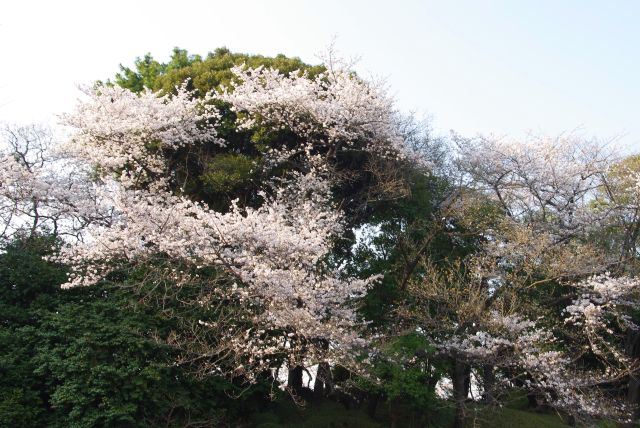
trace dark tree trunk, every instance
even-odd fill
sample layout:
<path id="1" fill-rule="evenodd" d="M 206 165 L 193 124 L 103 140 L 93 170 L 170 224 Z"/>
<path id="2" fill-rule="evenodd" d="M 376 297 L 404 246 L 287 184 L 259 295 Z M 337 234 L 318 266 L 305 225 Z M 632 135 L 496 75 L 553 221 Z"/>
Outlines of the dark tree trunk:
<path id="1" fill-rule="evenodd" d="M 313 388 L 313 394 L 315 399 L 318 400 L 322 399 L 325 395 L 325 386 L 323 381 L 321 380 L 320 375 L 320 365 L 318 368 L 318 373 L 317 373 Z"/>
<path id="2" fill-rule="evenodd" d="M 483 400 L 486 404 L 490 404 L 490 405 L 495 403 L 495 395 L 494 391 L 495 385 L 495 376 L 494 367 L 490 365 L 485 365 L 483 368 Z"/>
<path id="3" fill-rule="evenodd" d="M 471 388 L 471 366 L 467 365 L 466 364 L 465 375 L 464 383 L 465 393 L 465 397 L 469 397 L 469 395 Z"/>
<path id="4" fill-rule="evenodd" d="M 287 385 L 291 393 L 296 395 L 300 395 L 302 391 L 303 385 L 303 370 L 302 366 L 297 366 L 289 370 L 288 374 L 288 378 Z"/>
<path id="5" fill-rule="evenodd" d="M 377 410 L 378 403 L 380 398 L 379 394 L 375 393 L 370 393 L 367 402 L 366 412 L 369 417 L 374 418 Z"/>
<path id="6" fill-rule="evenodd" d="M 468 391 L 469 383 L 468 378 L 469 366 L 461 360 L 455 359 L 452 379 L 455 404 L 455 414 L 453 428 L 463 428 L 465 419 L 465 402 L 468 396 Z"/>
<path id="7" fill-rule="evenodd" d="M 630 376 L 628 385 L 627 400 L 634 410 L 633 416 L 634 420 L 640 418 L 640 377 L 637 372 Z M 627 332 L 625 339 L 625 351 L 627 355 L 635 359 L 640 358 L 640 331 L 629 329 Z"/>
<path id="8" fill-rule="evenodd" d="M 397 398 L 393 398 L 389 403 L 389 410 L 391 422 L 390 428 L 398 428 L 399 412 L 397 406 L 396 407 L 397 402 Z"/>
<path id="9" fill-rule="evenodd" d="M 331 393 L 333 389 L 332 377 L 331 370 L 330 366 L 328 362 L 321 362 L 318 366 L 313 390 L 314 394 L 314 398 L 319 399 Z"/>
<path id="10" fill-rule="evenodd" d="M 528 404 L 528 408 L 531 409 L 537 409 L 539 406 L 537 395 L 533 393 L 528 393 L 527 396 Z"/>

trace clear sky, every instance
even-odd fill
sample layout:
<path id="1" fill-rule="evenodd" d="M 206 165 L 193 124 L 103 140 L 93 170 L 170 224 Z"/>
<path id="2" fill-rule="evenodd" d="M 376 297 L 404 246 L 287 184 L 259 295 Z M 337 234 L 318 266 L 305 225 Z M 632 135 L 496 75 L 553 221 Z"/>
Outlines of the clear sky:
<path id="1" fill-rule="evenodd" d="M 132 65 L 134 58 L 149 52 L 159 60 L 166 60 L 175 45 L 201 55 L 223 45 L 234 51 L 271 55 L 282 53 L 318 63 L 317 56 L 336 36 L 336 46 L 343 55 L 361 57 L 357 70 L 363 75 L 384 76 L 401 109 L 431 116 L 436 131 L 447 132 L 450 128 L 463 135 L 489 134 L 521 136 L 528 131 L 551 134 L 578 129 L 584 135 L 607 139 L 616 137 L 631 150 L 640 152 L 640 1 L 550 1 L 540 0 L 480 1 L 418 1 L 336 0 L 152 1 L 130 0 L 123 1 L 3 0 L 0 5 L 0 122 L 52 121 L 55 114 L 71 109 L 79 94 L 75 86 L 114 76 L 119 64 Z"/>

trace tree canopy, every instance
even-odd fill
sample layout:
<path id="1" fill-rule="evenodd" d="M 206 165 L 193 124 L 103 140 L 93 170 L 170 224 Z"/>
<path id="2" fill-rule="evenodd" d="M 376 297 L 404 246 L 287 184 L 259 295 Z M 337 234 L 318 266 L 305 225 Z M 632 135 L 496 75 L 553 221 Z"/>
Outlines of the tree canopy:
<path id="1" fill-rule="evenodd" d="M 0 155 L 0 217 L 4 249 L 0 256 L 0 291 L 2 358 L 0 422 L 28 426 L 216 426 L 249 423 L 252 414 L 270 408 L 269 400 L 317 403 L 330 400 L 365 409 L 374 420 L 385 402 L 389 411 L 385 420 L 396 426 L 405 410 L 416 427 L 438 413 L 441 403 L 452 403 L 454 424 L 461 427 L 475 406 L 491 407 L 516 394 L 526 394 L 531 407 L 554 409 L 567 419 L 588 424 L 601 419 L 632 420 L 639 398 L 637 241 L 640 206 L 637 156 L 622 159 L 603 142 L 568 135 L 512 140 L 484 137 L 436 137 L 426 124 L 400 114 L 382 82 L 367 81 L 334 56 L 316 67 L 294 58 L 236 54 L 222 47 L 204 57 L 176 48 L 167 64 L 146 55 L 108 81 L 84 89 L 85 97 L 61 121 L 74 131 L 69 141 L 55 146 L 44 127 L 5 128 L 8 149 Z"/>

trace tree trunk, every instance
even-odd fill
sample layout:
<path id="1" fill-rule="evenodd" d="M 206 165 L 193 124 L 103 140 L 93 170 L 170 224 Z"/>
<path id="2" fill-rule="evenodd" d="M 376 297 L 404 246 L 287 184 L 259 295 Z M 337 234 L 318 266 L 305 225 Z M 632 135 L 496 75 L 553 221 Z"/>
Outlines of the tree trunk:
<path id="1" fill-rule="evenodd" d="M 468 365 L 456 358 L 454 365 L 453 376 L 452 380 L 455 404 L 455 414 L 453 428 L 463 428 L 465 420 L 465 402 L 468 396 Z"/>
<path id="2" fill-rule="evenodd" d="M 318 400 L 325 396 L 331 392 L 333 388 L 331 371 L 330 366 L 328 362 L 321 362 L 318 366 L 313 390 L 314 394 L 314 398 L 318 399 Z"/>
<path id="3" fill-rule="evenodd" d="M 291 393 L 298 395 L 302 392 L 303 384 L 303 370 L 302 366 L 296 366 L 290 370 L 289 368 L 287 386 Z"/>
<path id="4" fill-rule="evenodd" d="M 628 385 L 627 400 L 634 410 L 633 416 L 634 420 L 640 418 L 640 377 L 636 372 L 630 376 Z M 625 351 L 627 355 L 635 359 L 640 358 L 640 331 L 629 329 L 627 332 L 625 339 Z"/>
<path id="5" fill-rule="evenodd" d="M 465 395 L 465 399 L 468 398 L 471 390 L 471 366 L 467 365 L 466 366 L 465 373 L 464 386 L 465 390 L 464 395 Z"/>
<path id="6" fill-rule="evenodd" d="M 380 397 L 378 393 L 370 393 L 367 402 L 366 412 L 369 417 L 374 418 L 376 413 L 378 404 Z"/>
<path id="7" fill-rule="evenodd" d="M 389 409 L 390 417 L 391 421 L 390 428 L 398 428 L 398 422 L 399 418 L 398 409 L 396 405 L 397 401 L 397 398 L 393 398 L 389 403 Z"/>
<path id="8" fill-rule="evenodd" d="M 487 404 L 491 405 L 495 403 L 495 396 L 494 392 L 495 384 L 495 376 L 494 367 L 490 365 L 485 365 L 483 368 L 483 401 Z"/>
<path id="9" fill-rule="evenodd" d="M 531 409 L 537 409 L 541 406 L 538 402 L 537 395 L 533 393 L 528 393 L 527 396 L 528 404 L 528 408 Z"/>

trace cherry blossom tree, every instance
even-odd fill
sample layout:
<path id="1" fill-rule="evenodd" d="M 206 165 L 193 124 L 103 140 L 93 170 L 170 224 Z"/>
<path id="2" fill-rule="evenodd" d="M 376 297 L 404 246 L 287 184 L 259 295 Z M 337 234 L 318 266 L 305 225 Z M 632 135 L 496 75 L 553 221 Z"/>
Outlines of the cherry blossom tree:
<path id="1" fill-rule="evenodd" d="M 572 233 L 584 232 L 589 225 L 597 226 L 599 220 L 606 217 L 607 212 L 600 212 L 601 218 L 593 217 L 597 212 L 590 209 L 590 203 L 606 183 L 606 173 L 616 159 L 614 151 L 605 143 L 596 140 L 586 141 L 573 135 L 561 135 L 557 137 L 531 136 L 523 141 L 512 141 L 505 138 L 478 137 L 470 139 L 455 138 L 459 149 L 458 166 L 464 177 L 468 179 L 471 186 L 491 195 L 509 217 L 527 220 L 531 224 L 557 234 L 560 239 Z"/>
<path id="2" fill-rule="evenodd" d="M 616 275 L 626 275 L 637 276 L 638 270 L 638 238 L 640 230 L 640 181 L 638 155 L 632 155 L 614 163 L 607 173 L 606 184 L 598 196 L 597 204 L 594 204 L 594 209 L 611 213 L 605 226 L 594 238 L 600 242 L 602 250 L 618 255 L 618 262 L 611 268 L 611 272 Z M 628 356 L 637 359 L 640 355 L 640 336 L 638 328 L 629 328 L 625 337 L 625 351 Z M 628 396 L 629 402 L 636 406 L 640 405 L 640 382 L 637 372 L 630 377 L 628 388 Z"/>
<path id="3" fill-rule="evenodd" d="M 87 167 L 57 153 L 51 129 L 40 126 L 7 126 L 3 129 L 2 136 L 6 147 L 0 154 L 0 238 L 7 240 L 18 234 L 30 236 L 40 233 L 52 233 L 58 236 L 80 238 L 81 232 L 87 225 L 94 222 L 105 223 L 109 221 L 111 212 L 110 208 L 101 209 L 100 197 L 89 177 L 90 171 Z"/>
<path id="4" fill-rule="evenodd" d="M 470 366 L 484 371 L 485 398 L 493 402 L 498 384 L 517 385 L 542 398 L 545 404 L 581 418 L 604 417 L 626 420 L 630 414 L 621 395 L 622 381 L 638 370 L 637 360 L 625 356 L 622 339 L 626 330 L 636 328 L 629 316 L 637 306 L 639 289 L 637 279 L 606 273 L 618 264 L 618 255 L 604 252 L 589 237 L 612 222 L 616 209 L 611 205 L 604 207 L 599 203 L 608 184 L 607 174 L 615 158 L 601 143 L 580 141 L 574 138 L 543 139 L 514 142 L 480 138 L 469 140 L 458 139 L 459 155 L 457 163 L 464 186 L 456 190 L 441 208 L 441 229 L 472 250 L 465 257 L 452 261 L 436 261 L 425 255 L 409 284 L 410 301 L 405 314 L 438 344 L 441 353 L 452 360 L 452 377 L 457 408 L 457 424 L 463 424 L 464 404 L 467 398 L 466 379 Z"/>
<path id="5" fill-rule="evenodd" d="M 413 159 L 414 154 L 403 145 L 402 135 L 396 127 L 393 104 L 379 86 L 367 83 L 348 70 L 335 70 L 312 79 L 299 71 L 285 75 L 270 69 L 233 68 L 237 81 L 232 88 L 198 98 L 181 86 L 174 95 L 158 96 L 148 91 L 138 95 L 121 88 L 102 87 L 89 91 L 73 113 L 64 116 L 64 123 L 77 130 L 66 147 L 67 153 L 91 165 L 98 173 L 99 190 L 105 205 L 115 210 L 111 224 L 94 224 L 84 229 L 84 242 L 66 247 L 60 259 L 74 266 L 67 287 L 92 284 L 123 264 L 150 263 L 158 254 L 191 268 L 169 273 L 177 284 L 194 279 L 200 269 L 214 267 L 230 279 L 229 287 L 212 287 L 210 293 L 201 297 L 198 304 L 219 308 L 216 302 L 224 301 L 237 309 L 236 320 L 211 318 L 201 320 L 201 325 L 215 330 L 219 339 L 208 352 L 218 363 L 215 370 L 251 381 L 266 370 L 278 368 L 283 361 L 290 367 L 330 362 L 353 365 L 359 351 L 366 343 L 359 333 L 363 324 L 356 312 L 356 304 L 377 276 L 361 279 L 346 277 L 326 262 L 334 243 L 344 231 L 345 217 L 333 197 L 333 188 L 341 182 L 331 160 L 342 151 L 357 150 L 380 158 Z M 296 136 L 296 144 L 274 144 L 266 151 L 260 167 L 271 170 L 294 165 L 263 183 L 258 206 L 242 206 L 237 200 L 224 212 L 215 211 L 205 202 L 184 193 L 166 160 L 176 150 L 213 144 L 224 150 L 226 143 L 217 130 L 220 118 L 219 103 L 231 106 L 240 129 L 284 130 Z"/>

